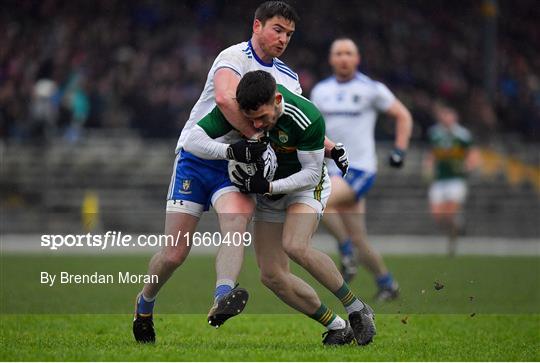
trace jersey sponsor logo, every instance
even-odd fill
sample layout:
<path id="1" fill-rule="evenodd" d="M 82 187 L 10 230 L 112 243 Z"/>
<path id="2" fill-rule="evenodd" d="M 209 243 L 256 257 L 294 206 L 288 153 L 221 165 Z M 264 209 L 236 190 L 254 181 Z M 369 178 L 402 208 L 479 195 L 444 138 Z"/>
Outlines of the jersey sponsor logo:
<path id="1" fill-rule="evenodd" d="M 361 115 L 363 113 L 360 111 L 327 111 L 325 110 L 324 112 L 325 116 L 338 116 L 353 117 L 357 117 Z"/>
<path id="2" fill-rule="evenodd" d="M 454 146 L 450 148 L 434 148 L 433 151 L 435 158 L 439 160 L 458 159 L 464 159 L 466 154 L 466 150 L 463 148 L 458 146 Z"/>
<path id="3" fill-rule="evenodd" d="M 279 145 L 273 142 L 271 143 L 272 147 L 276 153 L 284 154 L 291 153 L 295 153 L 297 149 L 295 146 L 287 146 Z"/>
<path id="4" fill-rule="evenodd" d="M 284 131 L 280 130 L 278 132 L 278 137 L 280 142 L 282 143 L 286 143 L 288 140 L 288 135 Z"/>
<path id="5" fill-rule="evenodd" d="M 190 191 L 191 185 L 191 180 L 189 179 L 184 179 L 182 182 L 182 188 L 179 192 L 183 194 L 191 194 L 191 189 Z"/>

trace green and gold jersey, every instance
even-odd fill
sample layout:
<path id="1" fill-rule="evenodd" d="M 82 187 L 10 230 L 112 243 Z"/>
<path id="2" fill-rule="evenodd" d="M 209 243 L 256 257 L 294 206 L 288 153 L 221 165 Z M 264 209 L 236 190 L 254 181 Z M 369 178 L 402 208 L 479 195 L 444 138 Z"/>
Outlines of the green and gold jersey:
<path id="1" fill-rule="evenodd" d="M 434 125 L 429 132 L 429 138 L 434 158 L 435 172 L 435 179 L 439 180 L 457 178 L 466 178 L 465 163 L 466 157 L 472 144 L 472 138 L 470 132 L 466 129 L 458 125 L 455 126 L 450 129 L 444 127 L 440 125 Z"/>
<path id="2" fill-rule="evenodd" d="M 278 119 L 276 125 L 267 133 L 277 157 L 278 166 L 274 180 L 285 178 L 301 170 L 301 165 L 297 156 L 297 150 L 306 151 L 322 150 L 324 146 L 325 132 L 325 122 L 319 110 L 307 99 L 290 91 L 281 85 L 277 85 L 277 91 L 283 95 L 283 113 Z M 199 121 L 198 125 L 212 138 L 217 138 L 226 134 L 234 129 L 225 118 L 217 106 L 209 114 Z"/>

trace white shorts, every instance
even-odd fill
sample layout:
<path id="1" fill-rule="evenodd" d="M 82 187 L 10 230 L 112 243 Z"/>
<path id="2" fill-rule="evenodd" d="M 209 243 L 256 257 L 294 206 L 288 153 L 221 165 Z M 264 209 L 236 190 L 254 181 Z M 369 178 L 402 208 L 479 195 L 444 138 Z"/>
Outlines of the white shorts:
<path id="1" fill-rule="evenodd" d="M 276 223 L 284 223 L 286 218 L 286 212 L 288 207 L 293 204 L 300 203 L 308 205 L 314 209 L 319 219 L 322 217 L 327 202 L 331 192 L 331 185 L 330 178 L 326 172 L 322 183 L 313 189 L 288 194 L 277 200 L 272 200 L 263 195 L 257 195 L 257 205 L 254 217 L 254 221 L 262 221 Z"/>
<path id="2" fill-rule="evenodd" d="M 465 201 L 467 194 L 467 186 L 465 180 L 461 179 L 449 179 L 447 180 L 442 180 L 434 182 L 431 186 L 429 190 L 429 197 L 430 203 L 434 204 L 438 204 L 446 202 L 453 202 L 461 204 Z"/>

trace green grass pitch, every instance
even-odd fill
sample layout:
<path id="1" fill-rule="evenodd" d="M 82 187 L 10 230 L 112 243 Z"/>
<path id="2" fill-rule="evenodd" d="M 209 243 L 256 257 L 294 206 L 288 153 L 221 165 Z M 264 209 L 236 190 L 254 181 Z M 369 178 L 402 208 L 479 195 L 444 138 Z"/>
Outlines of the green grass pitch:
<path id="1" fill-rule="evenodd" d="M 351 283 L 352 290 L 374 305 L 378 332 L 373 344 L 366 347 L 350 346 L 335 348 L 322 348 L 320 334 L 325 330 L 315 322 L 289 309 L 260 284 L 253 254 L 248 254 L 239 282 L 250 291 L 251 297 L 244 314 L 229 321 L 217 330 L 206 325 L 206 312 L 210 305 L 214 277 L 213 256 L 191 256 L 160 294 L 156 307 L 157 345 L 141 346 L 134 342 L 131 333 L 131 318 L 134 297 L 141 287 L 136 285 L 98 285 L 45 287 L 39 284 L 39 271 L 109 272 L 128 271 L 144 273 L 150 256 L 100 256 L 10 255 L 2 254 L 1 275 L 0 360 L 139 361 L 227 360 L 244 361 L 329 361 L 440 360 L 540 361 L 540 257 L 491 257 L 473 256 L 451 259 L 440 256 L 388 256 L 385 260 L 401 284 L 402 296 L 398 301 L 385 304 L 373 304 L 374 285 L 367 273 L 363 272 Z M 344 317 L 344 311 L 335 298 L 294 265 L 293 270 L 313 284 L 323 300 Z M 445 286 L 440 290 L 433 289 L 436 281 Z"/>

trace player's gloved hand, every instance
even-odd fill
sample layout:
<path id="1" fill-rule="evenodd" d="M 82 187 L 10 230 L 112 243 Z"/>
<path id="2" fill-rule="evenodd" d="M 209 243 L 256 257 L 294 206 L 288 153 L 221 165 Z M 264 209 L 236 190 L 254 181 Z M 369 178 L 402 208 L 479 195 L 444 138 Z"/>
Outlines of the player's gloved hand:
<path id="1" fill-rule="evenodd" d="M 334 161 L 336 165 L 340 170 L 342 172 L 342 176 L 346 176 L 349 166 L 347 151 L 342 143 L 337 143 L 331 151 L 331 157 Z"/>
<path id="2" fill-rule="evenodd" d="M 232 171 L 232 176 L 233 178 L 232 183 L 239 188 L 241 192 L 247 194 L 251 193 L 262 194 L 269 193 L 270 189 L 270 184 L 263 175 L 263 168 L 259 167 L 258 166 L 257 171 L 252 177 L 237 165 L 234 171 Z"/>
<path id="3" fill-rule="evenodd" d="M 261 158 L 263 154 L 267 147 L 266 144 L 257 140 L 251 140 L 243 139 L 231 145 L 227 148 L 227 159 L 236 161 L 244 163 L 252 163 Z"/>
<path id="4" fill-rule="evenodd" d="M 390 152 L 389 159 L 389 165 L 392 167 L 396 168 L 400 168 L 403 166 L 405 158 L 405 151 L 396 147 Z"/>

